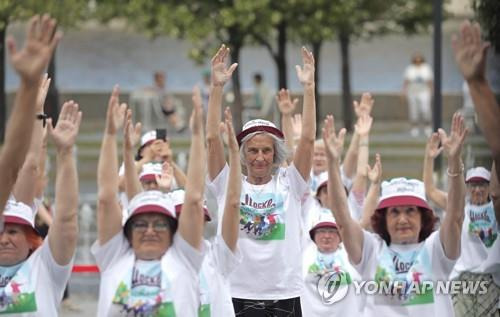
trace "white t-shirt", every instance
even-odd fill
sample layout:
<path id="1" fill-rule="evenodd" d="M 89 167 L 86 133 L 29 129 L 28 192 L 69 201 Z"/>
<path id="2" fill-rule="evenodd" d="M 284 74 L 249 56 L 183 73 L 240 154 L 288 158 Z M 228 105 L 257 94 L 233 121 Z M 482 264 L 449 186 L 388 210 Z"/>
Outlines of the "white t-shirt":
<path id="1" fill-rule="evenodd" d="M 446 281 L 456 261 L 448 259 L 445 254 L 441 243 L 438 230 L 432 233 L 425 241 L 416 244 L 402 245 L 391 244 L 389 248 L 385 241 L 377 234 L 364 231 L 362 257 L 360 263 L 353 266 L 360 274 L 363 281 L 388 282 L 406 282 L 409 287 L 413 283 L 420 286 L 422 281 Z M 363 316 L 382 316 L 387 317 L 391 316 L 438 317 L 454 316 L 454 312 L 451 297 L 447 295 L 436 294 L 434 290 L 425 292 L 397 295 L 366 295 L 366 304 Z"/>
<path id="2" fill-rule="evenodd" d="M 429 92 L 428 80 L 429 81 L 433 79 L 433 75 L 432 70 L 428 64 L 424 63 L 419 65 L 411 64 L 405 69 L 404 75 L 404 79 L 408 81 L 408 93 L 413 94 L 421 93 L 425 91 Z"/>
<path id="3" fill-rule="evenodd" d="M 69 264 L 62 266 L 57 264 L 52 255 L 47 238 L 38 249 L 26 260 L 18 265 L 10 267 L 0 267 L 0 315 L 11 316 L 57 316 L 59 305 L 62 299 L 65 287 L 70 277 L 72 266 L 72 260 Z"/>
<path id="4" fill-rule="evenodd" d="M 201 293 L 207 295 L 202 297 L 201 302 L 209 303 L 208 308 L 211 314 L 205 316 L 234 316 L 235 314 L 230 291 L 229 275 L 241 261 L 242 256 L 238 249 L 234 254 L 229 248 L 221 235 L 216 235 L 212 243 L 208 243 L 207 255 L 204 257 L 200 275 L 200 285 Z M 206 305 L 203 309 L 207 309 Z M 200 317 L 205 315 L 200 314 Z"/>
<path id="5" fill-rule="evenodd" d="M 244 177 L 242 181 L 240 216 L 240 232 L 238 245 L 243 257 L 242 262 L 230 276 L 232 297 L 250 299 L 275 300 L 292 298 L 300 296 L 302 286 L 301 249 L 302 203 L 309 191 L 309 187 L 293 164 L 286 168 L 280 168 L 268 184 L 258 185 L 249 184 Z M 229 172 L 229 168 L 227 164 L 208 186 L 216 198 L 218 203 L 220 221 L 223 214 L 227 180 Z"/>
<path id="6" fill-rule="evenodd" d="M 308 247 L 304 253 L 303 262 L 303 272 L 304 286 L 301 298 L 302 316 L 332 317 L 339 316 L 355 316 L 361 314 L 362 305 L 354 293 L 355 288 L 351 285 L 353 280 L 360 280 L 359 275 L 350 264 L 346 253 L 341 244 L 336 252 L 329 254 L 324 254 L 319 251 L 314 243 Z M 334 272 L 341 274 L 341 282 L 340 287 L 336 292 L 337 295 L 343 292 L 340 288 L 348 288 L 347 293 L 344 298 L 331 304 L 325 303 L 319 289 L 325 285 L 318 285 L 321 279 L 325 280 Z"/>
<path id="7" fill-rule="evenodd" d="M 500 246 L 498 242 L 499 238 L 499 230 L 492 200 L 491 202 L 478 206 L 467 203 L 465 207 L 465 214 L 461 236 L 461 254 L 454 268 L 450 278 L 455 279 L 461 272 L 484 273 L 491 273 L 496 284 L 500 286 Z M 496 261 L 497 265 L 493 265 Z"/>
<path id="8" fill-rule="evenodd" d="M 129 309 L 129 315 L 134 316 L 132 309 L 145 313 L 152 313 L 157 309 L 162 316 L 180 316 L 197 317 L 200 304 L 199 275 L 204 255 L 205 245 L 201 252 L 192 247 L 179 234 L 175 234 L 172 245 L 162 257 L 160 261 L 141 261 L 136 259 L 134 252 L 124 234 L 121 232 L 103 245 L 99 245 L 99 241 L 95 242 L 91 249 L 101 273 L 97 316 L 128 316 L 124 310 Z M 151 285 L 153 280 L 155 285 Z"/>

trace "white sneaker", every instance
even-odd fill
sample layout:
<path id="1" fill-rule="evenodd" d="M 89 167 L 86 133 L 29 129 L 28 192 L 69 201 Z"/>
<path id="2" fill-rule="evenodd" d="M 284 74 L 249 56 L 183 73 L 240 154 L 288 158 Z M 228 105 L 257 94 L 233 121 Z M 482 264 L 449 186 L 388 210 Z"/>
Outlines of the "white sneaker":
<path id="1" fill-rule="evenodd" d="M 419 135 L 419 129 L 415 127 L 411 129 L 410 133 L 412 137 L 418 137 Z"/>

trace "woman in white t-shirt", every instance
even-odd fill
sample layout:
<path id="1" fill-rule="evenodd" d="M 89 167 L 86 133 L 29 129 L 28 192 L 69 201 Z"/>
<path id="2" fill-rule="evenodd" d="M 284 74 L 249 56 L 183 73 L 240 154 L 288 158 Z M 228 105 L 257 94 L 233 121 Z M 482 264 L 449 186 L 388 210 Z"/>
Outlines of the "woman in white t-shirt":
<path id="1" fill-rule="evenodd" d="M 2 216 L 5 225 L 0 234 L 0 309 L 2 313 L 11 316 L 57 316 L 59 305 L 62 299 L 65 287 L 70 277 L 73 259 L 78 237 L 77 231 L 78 189 L 78 183 L 75 160 L 72 152 L 76 139 L 82 115 L 78 110 L 78 105 L 72 101 L 64 103 L 55 129 L 49 121 L 48 134 L 56 146 L 57 169 L 56 173 L 55 202 L 57 208 L 47 238 L 43 241 L 35 226 L 36 208 L 31 195 L 31 203 L 32 207 L 12 197 L 8 202 Z M 31 194 L 34 195 L 34 179 L 24 165 L 16 184 L 31 182 Z M 36 145 L 32 142 L 30 151 L 35 147 L 41 148 L 42 121 L 35 120 L 35 132 L 41 134 L 36 137 L 40 142 Z M 29 196 L 25 187 L 24 192 L 16 191 L 17 198 L 24 200 L 23 196 Z M 49 22 L 43 20 L 45 28 Z"/>
<path id="2" fill-rule="evenodd" d="M 205 158 L 201 103 L 199 91 L 193 95 L 192 134 L 190 152 L 190 159 L 188 169 L 184 210 L 178 221 L 175 214 L 175 206 L 168 196 L 158 191 L 148 191 L 139 193 L 130 201 L 128 219 L 122 228 L 121 211 L 117 198 L 118 186 L 116 135 L 124 121 L 125 147 L 132 147 L 133 126 L 131 120 L 131 111 L 119 105 L 118 87 L 115 87 L 109 101 L 105 129 L 98 168 L 98 181 L 99 195 L 97 216 L 98 238 L 91 249 L 101 273 L 100 289 L 97 316 L 132 316 L 141 315 L 184 316 L 193 317 L 198 315 L 199 303 L 198 289 L 199 281 L 198 276 L 204 256 L 204 247 L 202 243 L 203 223 L 202 199 L 204 190 Z M 131 191 L 141 192 L 139 180 Z M 133 160 L 124 164 L 131 164 L 135 168 Z M 126 183 L 126 187 L 135 185 Z"/>
<path id="3" fill-rule="evenodd" d="M 332 209 L 350 260 L 364 281 L 370 282 L 370 287 L 363 290 L 367 297 L 363 316 L 454 316 L 453 309 L 450 296 L 435 291 L 433 284 L 438 281 L 446 281 L 460 253 L 460 241 L 465 193 L 463 177 L 463 165 L 460 158 L 462 148 L 466 133 L 463 117 L 455 113 L 453 117 L 451 133 L 449 137 L 440 129 L 441 142 L 448 157 L 449 193 L 449 201 L 446 215 L 438 231 L 433 231 L 436 218 L 427 203 L 423 183 L 417 180 L 401 178 L 396 178 L 382 184 L 382 193 L 377 209 L 372 217 L 372 226 L 374 233 L 367 232 L 349 215 L 345 193 L 342 188 L 339 170 L 339 161 L 345 133 L 344 128 L 337 137 L 334 130 L 333 117 L 328 116 L 323 133 L 329 161 L 329 183 L 328 188 Z M 375 287 L 379 289 L 375 294 L 370 293 Z"/>
<path id="4" fill-rule="evenodd" d="M 489 193 L 491 173 L 483 167 L 476 167 L 468 170 L 465 178 L 467 194 L 467 199 L 465 207 L 465 215 L 461 237 L 461 254 L 451 274 L 451 278 L 460 281 L 488 281 L 487 292 L 472 294 L 467 294 L 463 290 L 463 285 L 460 284 L 459 293 L 453 295 L 453 302 L 455 310 L 457 316 L 469 316 L 473 315 L 482 316 L 495 314 L 499 308 L 500 288 L 500 264 L 494 265 L 500 258 L 499 228 L 493 203 Z M 424 172 L 423 176 L 427 195 L 439 208 L 446 209 L 447 205 L 447 193 L 437 188 L 432 180 L 433 161 L 440 154 L 439 139 L 436 133 L 428 139 L 424 161 Z M 492 188 L 492 193 L 496 190 Z"/>
<path id="5" fill-rule="evenodd" d="M 352 316 L 358 314 L 361 309 L 360 303 L 355 294 L 354 289 L 351 285 L 353 279 L 359 280 L 359 276 L 349 262 L 346 252 L 342 245 L 338 228 L 331 214 L 324 214 L 309 231 L 309 237 L 314 243 L 306 248 L 303 259 L 303 270 L 304 286 L 301 298 L 302 316 L 315 316 L 319 317 L 324 316 Z M 333 294 L 328 286 L 333 280 L 338 287 Z"/>
<path id="6" fill-rule="evenodd" d="M 314 61 L 313 54 L 303 48 L 302 55 L 304 67 L 296 66 L 298 77 L 304 88 L 303 125 L 301 137 L 292 164 L 286 168 L 280 168 L 287 155 L 282 133 L 272 122 L 258 119 L 247 122 L 238 136 L 242 166 L 246 169 L 246 176 L 242 176 L 242 185 L 240 215 L 240 227 L 238 245 L 243 257 L 242 262 L 230 276 L 232 296 L 236 314 L 240 316 L 252 316 L 262 314 L 262 310 L 278 316 L 301 314 L 299 298 L 302 286 L 301 269 L 301 204 L 309 189 L 307 182 L 309 178 L 311 166 L 311 156 L 303 153 L 312 153 L 315 136 Z M 215 195 L 220 211 L 223 205 L 229 168 L 226 163 L 219 128 L 223 87 L 237 66 L 235 63 L 226 70 L 225 62 L 230 50 L 223 45 L 212 60 L 212 77 L 207 119 L 208 168 L 210 188 Z M 294 106 L 287 91 L 282 90 L 277 98 L 288 101 L 290 107 Z"/>
<path id="7" fill-rule="evenodd" d="M 433 76 L 431 67 L 425 62 L 424 58 L 419 52 L 413 55 L 411 64 L 406 68 L 404 73 L 403 94 L 407 97 L 409 115 L 409 119 L 412 126 L 411 132 L 412 136 L 419 136 L 419 123 L 423 121 L 425 128 L 425 132 L 430 135 L 431 105 Z"/>

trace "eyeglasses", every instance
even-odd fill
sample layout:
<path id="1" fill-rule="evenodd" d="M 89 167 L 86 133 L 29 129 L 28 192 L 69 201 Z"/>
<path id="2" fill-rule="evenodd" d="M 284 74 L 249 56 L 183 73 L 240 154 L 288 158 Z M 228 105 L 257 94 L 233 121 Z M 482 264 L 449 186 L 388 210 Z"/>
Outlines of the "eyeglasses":
<path id="1" fill-rule="evenodd" d="M 154 231 L 159 232 L 166 232 L 169 228 L 169 226 L 167 222 L 157 222 L 151 223 L 143 221 L 132 222 L 132 229 L 137 232 L 142 233 L 147 231 L 149 227 L 152 227 Z"/>

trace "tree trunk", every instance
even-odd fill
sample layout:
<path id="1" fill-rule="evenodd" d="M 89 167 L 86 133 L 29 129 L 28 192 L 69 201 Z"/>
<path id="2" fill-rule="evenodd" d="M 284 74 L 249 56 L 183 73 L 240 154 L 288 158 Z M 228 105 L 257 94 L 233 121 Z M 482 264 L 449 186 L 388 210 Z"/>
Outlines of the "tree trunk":
<path id="1" fill-rule="evenodd" d="M 57 123 L 59 111 L 59 93 L 56 84 L 56 50 L 54 50 L 51 60 L 48 66 L 48 75 L 51 79 L 51 83 L 48 91 L 46 100 L 44 106 L 44 112 L 52 119 L 52 123 L 54 127 Z"/>
<path id="2" fill-rule="evenodd" d="M 7 118 L 6 117 L 6 112 L 7 106 L 6 102 L 5 79 L 5 43 L 6 27 L 0 30 L 0 142 L 3 143 L 5 136 L 5 130 Z M 5 27 L 8 23 L 4 23 Z"/>
<path id="3" fill-rule="evenodd" d="M 278 26 L 278 37 L 277 42 L 278 50 L 275 59 L 276 64 L 278 72 L 278 90 L 282 88 L 287 88 L 287 72 L 286 49 L 287 36 L 286 29 L 286 22 L 282 21 Z"/>
<path id="4" fill-rule="evenodd" d="M 241 92 L 240 74 L 239 71 L 240 67 L 237 67 L 232 76 L 232 85 L 234 96 L 234 102 L 232 111 L 234 128 L 236 133 L 242 130 L 242 118 L 243 102 Z M 231 42 L 230 38 L 229 42 L 231 49 L 231 63 L 239 63 L 239 59 L 242 46 L 238 41 Z"/>
<path id="5" fill-rule="evenodd" d="M 314 57 L 315 63 L 315 72 L 314 76 L 315 86 L 315 91 L 316 113 L 316 134 L 318 137 L 320 131 L 319 127 L 321 126 L 322 119 L 320 115 L 321 113 L 320 97 L 319 90 L 319 84 L 320 62 L 320 53 L 322 45 L 321 41 L 317 42 L 314 42 L 310 45 L 312 45 L 312 52 Z"/>
<path id="6" fill-rule="evenodd" d="M 339 39 L 341 55 L 341 59 L 342 89 L 342 105 L 344 124 L 345 128 L 349 131 L 352 131 L 353 126 L 352 111 L 352 98 L 350 82 L 350 67 L 349 48 L 350 40 L 348 32 L 339 32 Z"/>

